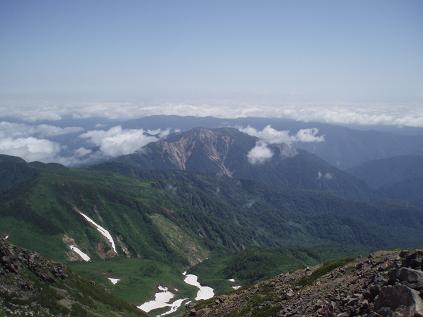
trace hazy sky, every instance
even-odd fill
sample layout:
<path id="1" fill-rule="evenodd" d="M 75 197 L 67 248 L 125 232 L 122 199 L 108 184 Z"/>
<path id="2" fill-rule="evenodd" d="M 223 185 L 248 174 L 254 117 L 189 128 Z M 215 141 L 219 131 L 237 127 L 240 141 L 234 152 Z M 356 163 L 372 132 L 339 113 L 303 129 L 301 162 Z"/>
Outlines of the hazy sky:
<path id="1" fill-rule="evenodd" d="M 23 95 L 54 96 L 59 99 L 92 97 L 133 99 L 188 100 L 194 98 L 203 101 L 243 96 L 244 99 L 264 96 L 277 102 L 292 101 L 306 101 L 413 103 L 419 104 L 423 99 L 423 1 L 380 1 L 374 0 L 328 1 L 302 0 L 222 1 L 175 1 L 96 1 L 92 0 L 42 1 L 0 0 L 0 98 L 9 100 Z"/>

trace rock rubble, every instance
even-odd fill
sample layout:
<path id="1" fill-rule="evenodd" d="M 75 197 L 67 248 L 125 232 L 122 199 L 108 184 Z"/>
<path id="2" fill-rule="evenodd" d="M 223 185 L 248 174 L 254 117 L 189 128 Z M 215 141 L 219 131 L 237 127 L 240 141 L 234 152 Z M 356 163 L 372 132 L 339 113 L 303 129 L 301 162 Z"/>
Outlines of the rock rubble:
<path id="1" fill-rule="evenodd" d="M 229 316 L 233 317 L 240 316 L 250 317 L 261 316 L 273 316 L 277 317 L 288 316 L 331 316 L 335 317 L 362 316 L 376 317 L 381 316 L 392 317 L 423 316 L 423 251 L 403 251 L 401 252 L 377 252 L 366 258 L 360 258 L 337 266 L 335 262 L 325 264 L 311 269 L 307 268 L 290 273 L 282 274 L 270 280 L 262 282 L 249 288 L 244 288 L 230 294 L 215 298 L 213 302 L 201 302 L 195 306 L 188 307 L 185 316 Z"/>

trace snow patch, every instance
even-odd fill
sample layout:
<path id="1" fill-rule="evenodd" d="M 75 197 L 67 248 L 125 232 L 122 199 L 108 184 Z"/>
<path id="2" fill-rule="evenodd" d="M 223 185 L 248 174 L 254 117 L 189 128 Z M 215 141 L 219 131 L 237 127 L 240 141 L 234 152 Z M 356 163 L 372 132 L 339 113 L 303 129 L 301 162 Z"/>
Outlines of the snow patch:
<path id="1" fill-rule="evenodd" d="M 76 253 L 86 262 L 90 261 L 90 257 L 82 251 L 76 246 L 74 245 L 70 245 L 69 248 Z"/>
<path id="2" fill-rule="evenodd" d="M 170 314 L 171 314 L 177 311 L 180 306 L 181 306 L 184 301 L 188 300 L 188 298 L 183 298 L 185 299 L 179 299 L 170 304 L 170 309 L 164 313 L 159 316 L 164 316 Z"/>
<path id="3" fill-rule="evenodd" d="M 117 253 L 114 240 L 113 240 L 112 236 L 109 232 L 109 231 L 99 225 L 95 222 L 89 217 L 80 211 L 78 209 L 77 212 L 83 216 L 89 223 L 93 224 L 100 233 L 108 240 L 112 247 L 115 253 L 117 254 Z"/>
<path id="4" fill-rule="evenodd" d="M 181 305 L 185 301 L 189 298 L 179 299 L 171 303 L 169 303 L 171 299 L 173 299 L 175 295 L 169 291 L 167 287 L 160 286 L 159 284 L 158 288 L 160 292 L 155 293 L 155 299 L 147 302 L 137 307 L 139 309 L 147 313 L 153 310 L 166 307 L 170 307 L 170 309 L 164 313 L 158 316 L 164 316 L 176 312 Z"/>
<path id="5" fill-rule="evenodd" d="M 235 290 L 237 290 L 242 287 L 240 286 L 233 286 L 231 287 Z"/>
<path id="6" fill-rule="evenodd" d="M 113 285 L 117 284 L 120 280 L 121 279 L 115 278 L 108 278 Z"/>
<path id="7" fill-rule="evenodd" d="M 233 278 L 229 279 L 228 280 L 228 281 L 234 283 L 235 281 L 235 279 Z"/>
<path id="8" fill-rule="evenodd" d="M 196 287 L 199 289 L 197 293 L 196 300 L 206 300 L 211 298 L 214 297 L 214 292 L 213 288 L 206 286 L 202 286 L 198 281 L 198 276 L 197 276 L 193 274 L 187 274 L 184 271 L 183 275 L 186 276 L 184 280 L 184 282 L 188 284 Z"/>

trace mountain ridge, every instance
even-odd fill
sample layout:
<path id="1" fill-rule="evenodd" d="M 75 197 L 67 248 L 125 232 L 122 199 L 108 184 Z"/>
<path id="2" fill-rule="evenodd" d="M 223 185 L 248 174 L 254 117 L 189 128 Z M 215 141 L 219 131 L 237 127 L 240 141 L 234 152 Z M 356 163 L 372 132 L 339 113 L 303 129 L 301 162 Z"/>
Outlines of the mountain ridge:
<path id="1" fill-rule="evenodd" d="M 157 142 L 149 144 L 136 153 L 119 157 L 92 167 L 98 169 L 131 170 L 181 170 L 218 176 L 223 176 L 253 180 L 272 187 L 304 189 L 309 190 L 327 190 L 344 197 L 356 199 L 372 199 L 374 195 L 364 182 L 332 166 L 313 154 L 286 144 L 268 144 L 267 148 L 273 155 L 263 163 L 255 164 L 249 161 L 248 154 L 259 143 L 259 138 L 251 136 L 233 128 L 218 128 L 214 129 L 200 128 L 195 128 L 185 132 L 172 134 Z"/>

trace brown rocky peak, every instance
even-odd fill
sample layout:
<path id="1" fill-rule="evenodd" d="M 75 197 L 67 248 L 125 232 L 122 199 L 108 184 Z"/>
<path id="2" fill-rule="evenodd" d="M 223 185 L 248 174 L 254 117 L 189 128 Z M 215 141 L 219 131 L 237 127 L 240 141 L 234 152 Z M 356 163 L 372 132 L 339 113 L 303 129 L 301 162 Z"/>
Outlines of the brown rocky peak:
<path id="1" fill-rule="evenodd" d="M 232 174 L 225 165 L 225 161 L 231 145 L 234 141 L 233 137 L 225 132 L 226 129 L 218 129 L 196 128 L 191 130 L 169 138 L 167 138 L 160 143 L 163 150 L 170 158 L 177 167 L 182 170 L 187 170 L 187 161 L 191 159 L 195 153 L 203 155 L 204 158 L 214 162 L 220 169 L 222 174 L 229 176 Z"/>

